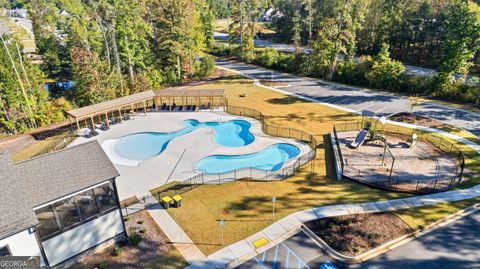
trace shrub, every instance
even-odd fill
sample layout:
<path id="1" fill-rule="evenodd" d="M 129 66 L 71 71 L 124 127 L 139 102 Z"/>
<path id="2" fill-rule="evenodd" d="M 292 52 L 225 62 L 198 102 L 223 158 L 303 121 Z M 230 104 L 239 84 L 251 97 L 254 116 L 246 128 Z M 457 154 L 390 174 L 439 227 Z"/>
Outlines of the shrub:
<path id="1" fill-rule="evenodd" d="M 392 60 L 390 57 L 389 48 L 389 44 L 383 44 L 381 51 L 379 52 L 374 61 L 371 70 L 367 72 L 365 76 L 369 82 L 370 85 L 377 88 L 385 88 L 391 90 L 398 90 L 400 84 L 400 80 L 405 69 L 402 63 L 398 61 Z"/>
<path id="2" fill-rule="evenodd" d="M 97 267 L 99 269 L 108 269 L 109 267 L 109 265 L 107 261 L 103 261 L 99 263 Z"/>
<path id="3" fill-rule="evenodd" d="M 278 63 L 280 57 L 279 53 L 276 49 L 268 48 L 256 57 L 255 63 L 267 67 L 271 67 L 276 64 Z"/>
<path id="4" fill-rule="evenodd" d="M 141 241 L 142 239 L 138 232 L 134 231 L 128 236 L 127 240 L 129 244 L 129 245 L 133 246 L 137 246 Z"/>
<path id="5" fill-rule="evenodd" d="M 113 255 L 114 256 L 121 256 L 122 252 L 123 254 L 123 249 L 121 247 L 117 246 L 114 248 Z"/>
<path id="6" fill-rule="evenodd" d="M 194 76 L 197 78 L 204 78 L 212 74 L 215 70 L 215 60 L 213 56 L 209 55 L 205 55 L 204 57 L 200 58 L 200 60 L 195 62 L 195 71 Z"/>

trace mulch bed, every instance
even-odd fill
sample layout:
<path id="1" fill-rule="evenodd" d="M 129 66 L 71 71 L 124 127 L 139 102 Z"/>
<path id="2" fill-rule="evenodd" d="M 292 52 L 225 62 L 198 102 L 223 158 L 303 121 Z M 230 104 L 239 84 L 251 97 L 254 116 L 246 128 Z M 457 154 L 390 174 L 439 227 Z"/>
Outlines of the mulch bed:
<path id="1" fill-rule="evenodd" d="M 70 268 L 80 269 L 87 268 L 98 268 L 101 263 L 108 264 L 108 268 L 130 269 L 137 268 L 143 268 L 154 263 L 160 259 L 180 259 L 175 255 L 169 258 L 171 250 L 176 251 L 174 247 L 168 243 L 168 239 L 165 235 L 146 211 L 143 210 L 127 216 L 125 224 L 129 235 L 136 231 L 142 238 L 141 242 L 136 246 L 131 246 L 126 242 L 116 246 L 121 248 L 121 254 L 115 257 L 115 246 L 111 246 L 84 257 L 76 264 Z M 188 264 L 183 260 L 171 261 L 184 266 L 177 268 L 182 268 Z"/>
<path id="2" fill-rule="evenodd" d="M 448 125 L 439 121 L 425 117 L 416 115 L 412 114 L 414 113 L 403 112 L 402 113 L 398 113 L 390 117 L 389 119 L 393 121 L 408 123 L 414 124 L 425 127 L 433 128 L 437 128 L 447 127 Z"/>
<path id="3" fill-rule="evenodd" d="M 412 232 L 412 229 L 402 220 L 392 213 L 373 213 L 371 214 L 360 214 L 336 217 L 332 217 L 320 219 L 309 222 L 305 225 L 321 238 L 331 247 L 342 254 L 350 256 L 356 256 L 375 248 L 385 243 L 404 235 Z"/>

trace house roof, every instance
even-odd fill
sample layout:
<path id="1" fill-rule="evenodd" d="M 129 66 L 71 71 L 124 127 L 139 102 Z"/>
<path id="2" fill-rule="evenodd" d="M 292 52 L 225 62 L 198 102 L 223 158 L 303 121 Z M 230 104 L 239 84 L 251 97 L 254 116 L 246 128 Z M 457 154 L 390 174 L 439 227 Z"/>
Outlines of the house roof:
<path id="1" fill-rule="evenodd" d="M 0 195 L 1 199 L 0 206 L 0 239 L 29 228 L 36 224 L 37 220 L 31 207 L 29 207 L 27 201 L 23 198 L 25 195 L 22 184 L 15 179 L 18 179 L 13 163 L 11 163 L 9 154 L 4 153 L 0 153 Z"/>
<path id="2" fill-rule="evenodd" d="M 78 119 L 83 118 L 89 116 L 93 116 L 101 113 L 105 113 L 117 109 L 131 105 L 151 99 L 155 96 L 154 92 L 150 90 L 142 92 L 110 100 L 96 104 L 91 105 L 71 110 L 66 113 L 71 116 Z"/>
<path id="3" fill-rule="evenodd" d="M 0 188 L 0 197 L 5 198 L 9 203 L 0 202 L 0 238 L 19 232 L 38 223 L 33 211 L 34 207 L 38 206 L 117 177 L 119 174 L 97 141 L 95 140 L 90 142 L 71 147 L 14 164 L 4 157 L 0 165 L 0 184 L 6 185 L 6 188 Z M 14 214 L 13 218 L 5 217 Z"/>

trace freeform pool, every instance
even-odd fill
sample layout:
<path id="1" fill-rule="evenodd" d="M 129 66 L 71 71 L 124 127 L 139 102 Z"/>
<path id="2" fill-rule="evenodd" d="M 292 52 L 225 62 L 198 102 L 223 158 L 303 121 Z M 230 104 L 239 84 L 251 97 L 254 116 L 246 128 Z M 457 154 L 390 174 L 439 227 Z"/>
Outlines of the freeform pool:
<path id="1" fill-rule="evenodd" d="M 242 155 L 214 155 L 206 157 L 197 162 L 196 167 L 199 170 L 205 173 L 210 174 L 224 173 L 244 168 L 253 168 L 268 171 L 274 171 L 280 169 L 286 161 L 299 155 L 301 151 L 299 148 L 293 145 L 285 143 L 280 143 L 272 145 L 261 151 L 250 154 Z"/>
<path id="2" fill-rule="evenodd" d="M 241 120 L 232 120 L 224 122 L 200 122 L 196 120 L 187 120 L 182 122 L 183 128 L 177 131 L 168 133 L 148 132 L 133 134 L 118 138 L 113 145 L 113 152 L 122 158 L 140 162 L 151 158 L 163 152 L 167 147 L 170 141 L 177 137 L 184 135 L 200 128 L 212 128 L 215 133 L 214 138 L 216 143 L 223 146 L 232 147 L 241 147 L 252 143 L 255 138 L 250 131 L 251 124 L 247 121 Z"/>

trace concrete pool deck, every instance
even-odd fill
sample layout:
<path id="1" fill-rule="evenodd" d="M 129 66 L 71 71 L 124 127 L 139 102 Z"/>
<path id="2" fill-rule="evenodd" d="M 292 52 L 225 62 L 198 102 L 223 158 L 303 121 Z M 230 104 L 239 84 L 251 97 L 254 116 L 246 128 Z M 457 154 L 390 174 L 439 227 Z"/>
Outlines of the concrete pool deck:
<path id="1" fill-rule="evenodd" d="M 125 121 L 120 124 L 112 125 L 108 131 L 98 131 L 98 135 L 91 138 L 78 137 L 71 145 L 81 144 L 94 139 L 98 140 L 121 175 L 116 179 L 120 200 L 134 196 L 141 197 L 149 194 L 149 190 L 159 187 L 169 182 L 184 180 L 201 173 L 195 169 L 195 165 L 200 159 L 212 155 L 240 155 L 253 153 L 264 149 L 274 144 L 285 142 L 297 146 L 301 151 L 299 157 L 311 151 L 310 147 L 306 144 L 291 139 L 272 137 L 263 133 L 261 123 L 251 118 L 230 115 L 221 111 L 202 111 L 198 112 L 177 112 L 149 113 L 137 116 L 132 120 Z M 225 121 L 239 119 L 247 121 L 252 124 L 250 131 L 256 138 L 250 145 L 239 147 L 227 147 L 217 144 L 214 139 L 214 131 L 210 128 L 201 128 L 172 140 L 161 154 L 135 165 L 130 164 L 124 160 L 119 160 L 111 151 L 110 147 L 112 139 L 140 132 L 171 132 L 184 128 L 180 123 L 189 119 L 194 119 L 201 122 L 212 121 Z"/>

